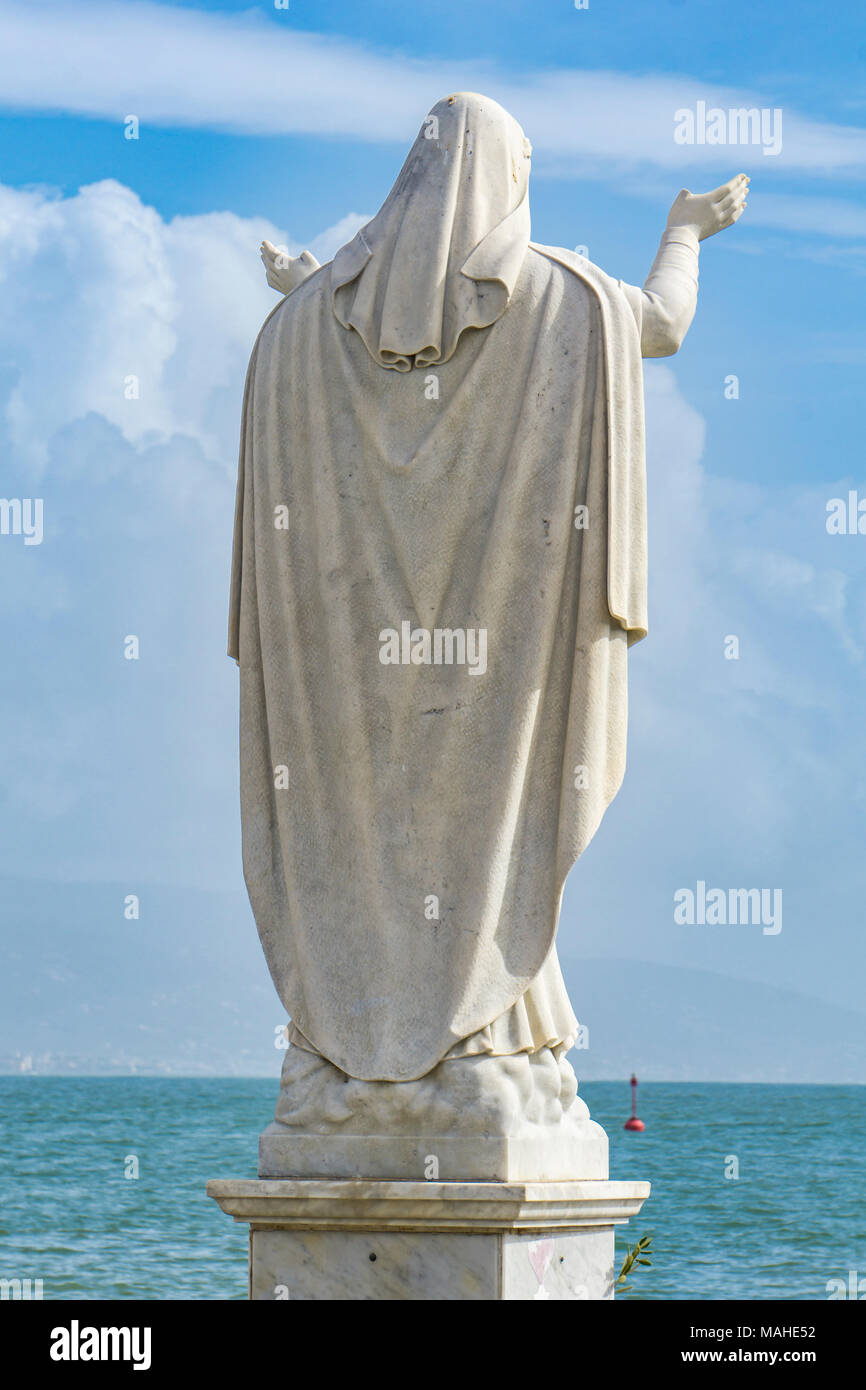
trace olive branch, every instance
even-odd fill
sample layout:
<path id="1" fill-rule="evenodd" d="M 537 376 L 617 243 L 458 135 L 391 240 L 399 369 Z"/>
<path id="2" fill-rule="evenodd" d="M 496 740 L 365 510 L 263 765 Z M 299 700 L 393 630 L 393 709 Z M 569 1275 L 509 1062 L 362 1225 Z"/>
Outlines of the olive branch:
<path id="1" fill-rule="evenodd" d="M 630 1250 L 627 1246 L 626 1254 L 615 1287 L 621 1292 L 629 1291 L 633 1286 L 626 1282 L 628 1275 L 632 1273 L 636 1266 L 642 1265 L 651 1266 L 652 1262 L 649 1257 L 651 1250 L 652 1234 L 647 1234 L 639 1239 L 636 1245 Z"/>

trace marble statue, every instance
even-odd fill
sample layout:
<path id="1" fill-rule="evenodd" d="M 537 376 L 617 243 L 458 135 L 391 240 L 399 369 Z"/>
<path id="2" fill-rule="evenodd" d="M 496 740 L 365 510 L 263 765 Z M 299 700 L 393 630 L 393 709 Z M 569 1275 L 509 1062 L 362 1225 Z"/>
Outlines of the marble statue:
<path id="1" fill-rule="evenodd" d="M 625 767 L 627 653 L 647 633 L 645 475 L 641 358 L 675 354 L 696 311 L 699 242 L 739 220 L 749 185 L 742 173 L 707 195 L 679 192 L 643 289 L 615 280 L 578 253 L 531 242 L 528 190 L 532 148 L 516 121 L 490 98 L 458 92 L 433 106 L 381 211 L 325 265 L 262 245 L 268 282 L 284 296 L 260 330 L 244 391 L 228 650 L 240 666 L 241 797 L 245 878 L 270 973 L 292 1023 L 275 1123 L 264 1139 L 262 1175 L 350 1172 L 399 1177 L 400 1136 L 424 1140 L 406 1159 L 410 1169 L 430 1136 L 453 1139 L 457 1178 L 485 1177 L 468 1150 L 500 1136 L 521 1144 L 522 1177 L 607 1177 L 606 1159 L 565 1056 L 578 1028 L 556 958 L 555 936 L 564 882 L 621 784 Z"/>

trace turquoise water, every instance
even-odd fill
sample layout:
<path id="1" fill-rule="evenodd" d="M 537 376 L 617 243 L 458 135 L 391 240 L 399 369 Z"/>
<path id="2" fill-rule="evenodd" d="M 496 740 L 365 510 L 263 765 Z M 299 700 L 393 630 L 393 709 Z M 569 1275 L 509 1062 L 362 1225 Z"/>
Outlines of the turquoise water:
<path id="1" fill-rule="evenodd" d="M 631 1297 L 671 1299 L 828 1299 L 827 1282 L 858 1270 L 866 1294 L 866 1088 L 855 1086 L 807 1086 L 736 1084 L 640 1084 L 637 1110 L 647 1127 L 645 1133 L 624 1133 L 622 1126 L 631 1109 L 627 1085 L 585 1082 L 579 1089 L 594 1117 L 607 1130 L 611 1145 L 611 1177 L 650 1180 L 654 1190 L 638 1217 L 617 1234 L 618 1248 L 649 1231 L 653 1234 L 653 1266 L 636 1272 Z M 739 1178 L 725 1178 L 727 1158 L 738 1158 Z"/>
<path id="2" fill-rule="evenodd" d="M 232 1299 L 246 1297 L 247 1227 L 233 1224 L 203 1192 L 208 1177 L 255 1177 L 256 1136 L 272 1117 L 277 1080 L 0 1077 L 0 1277 L 42 1279 L 44 1298 Z M 858 1270 L 866 1294 L 866 1203 L 866 1090 L 858 1087 L 641 1084 L 638 1111 L 648 1127 L 642 1135 L 622 1132 L 631 1102 L 626 1083 L 583 1083 L 580 1093 L 611 1137 L 612 1177 L 649 1179 L 654 1191 L 639 1217 L 616 1235 L 620 1251 L 646 1232 L 653 1232 L 654 1267 L 637 1270 L 629 1297 L 655 1299 L 827 1299 L 827 1282 Z"/>

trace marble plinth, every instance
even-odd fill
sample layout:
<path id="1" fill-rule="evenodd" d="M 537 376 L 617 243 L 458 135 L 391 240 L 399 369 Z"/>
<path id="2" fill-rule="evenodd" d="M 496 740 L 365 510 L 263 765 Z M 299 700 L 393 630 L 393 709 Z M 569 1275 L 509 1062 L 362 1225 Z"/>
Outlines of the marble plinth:
<path id="1" fill-rule="evenodd" d="M 442 1181 L 525 1180 L 543 1181 L 600 1180 L 608 1178 L 608 1140 L 603 1128 L 588 1118 L 582 1122 L 539 1131 L 537 1135 L 516 1136 L 390 1135 L 385 1136 L 329 1135 L 325 1143 L 320 1136 L 294 1133 L 282 1125 L 272 1124 L 260 1135 L 258 1172 L 261 1178 L 352 1178 L 405 1180 L 438 1179 Z"/>
<path id="2" fill-rule="evenodd" d="M 650 1190 L 647 1183 L 594 1180 L 558 1182 L 460 1182 L 317 1179 L 313 1180 L 211 1180 L 206 1190 L 227 1214 L 250 1225 L 250 1298 L 258 1300 L 523 1300 L 527 1299 L 602 1300 L 614 1297 L 614 1228 L 638 1213 Z"/>

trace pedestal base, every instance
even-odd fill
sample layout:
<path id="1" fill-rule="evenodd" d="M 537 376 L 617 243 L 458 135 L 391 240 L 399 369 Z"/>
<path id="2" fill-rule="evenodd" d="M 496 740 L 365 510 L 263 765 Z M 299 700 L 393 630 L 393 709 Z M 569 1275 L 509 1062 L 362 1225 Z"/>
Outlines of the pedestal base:
<path id="1" fill-rule="evenodd" d="M 614 1228 L 638 1213 L 650 1190 L 643 1182 L 443 1182 L 332 1180 L 299 1181 L 211 1180 L 206 1190 L 230 1216 L 250 1224 L 250 1298 L 261 1300 L 523 1300 L 527 1299 L 598 1300 L 614 1297 Z"/>

